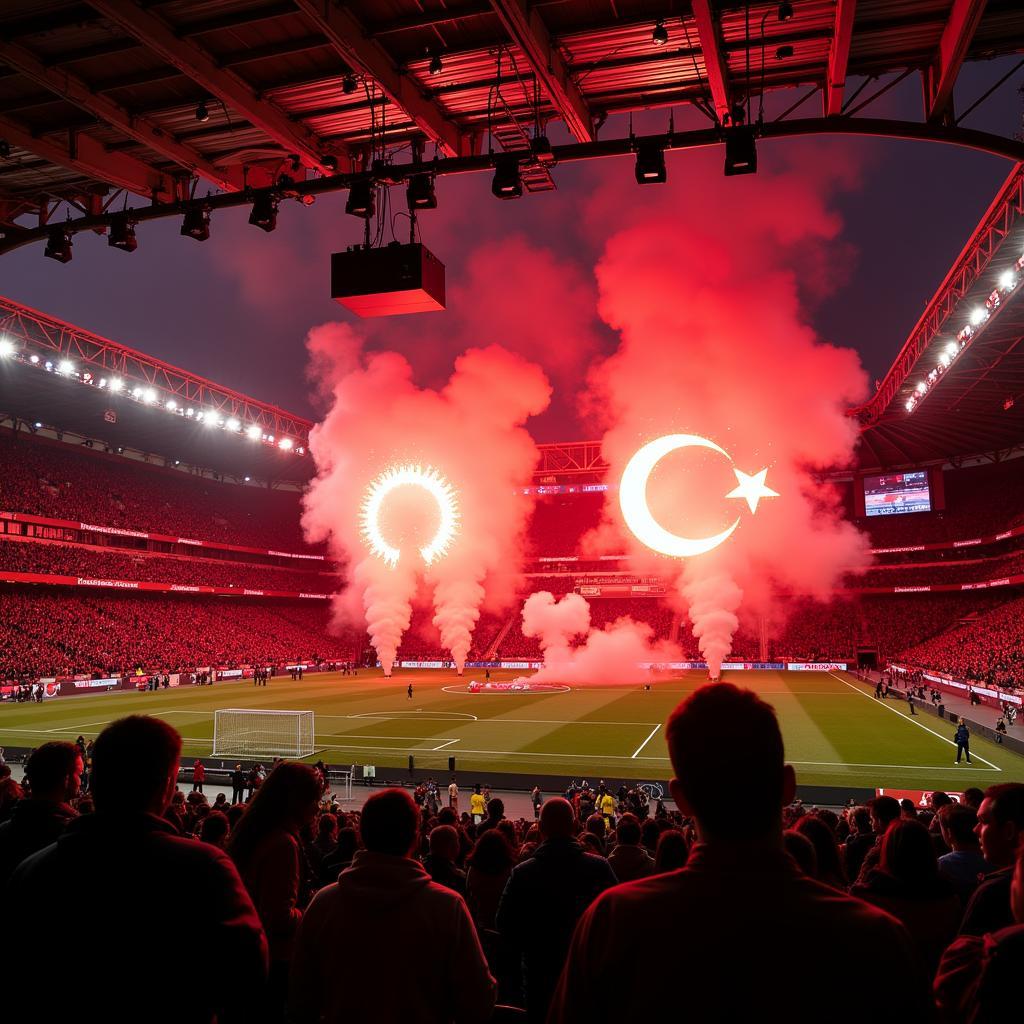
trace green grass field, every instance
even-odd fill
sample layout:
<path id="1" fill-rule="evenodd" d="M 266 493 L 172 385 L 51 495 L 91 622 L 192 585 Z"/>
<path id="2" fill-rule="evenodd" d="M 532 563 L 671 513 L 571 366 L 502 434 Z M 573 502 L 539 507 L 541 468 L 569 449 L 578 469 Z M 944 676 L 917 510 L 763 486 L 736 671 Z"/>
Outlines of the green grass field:
<path id="1" fill-rule="evenodd" d="M 365 672 L 354 678 L 315 674 L 300 682 L 276 678 L 264 689 L 245 682 L 151 693 L 123 693 L 56 699 L 41 705 L 7 704 L 0 708 L 0 746 L 35 746 L 47 740 L 95 736 L 108 721 L 141 710 L 165 719 L 181 732 L 187 755 L 211 755 L 215 708 L 303 709 L 316 712 L 317 755 L 330 763 L 402 767 L 414 753 L 418 770 L 444 772 L 449 755 L 457 756 L 459 773 L 476 772 L 495 785 L 488 773 L 508 772 L 662 780 L 670 775 L 662 725 L 672 708 L 704 681 L 698 672 L 658 679 L 649 693 L 636 686 L 539 693 L 471 694 L 459 691 L 467 681 L 447 672 L 405 670 L 386 682 L 378 672 Z M 924 713 L 911 720 L 902 701 L 874 701 L 869 689 L 844 673 L 747 672 L 730 674 L 732 682 L 755 689 L 777 709 L 789 759 L 804 785 L 954 790 L 1024 779 L 1024 758 L 985 740 L 972 738 L 973 765 L 955 767 L 951 724 Z M 496 672 L 494 679 L 511 678 L 516 672 Z M 406 686 L 414 684 L 414 700 L 407 699 Z M 720 741 L 731 742 L 726 728 Z"/>

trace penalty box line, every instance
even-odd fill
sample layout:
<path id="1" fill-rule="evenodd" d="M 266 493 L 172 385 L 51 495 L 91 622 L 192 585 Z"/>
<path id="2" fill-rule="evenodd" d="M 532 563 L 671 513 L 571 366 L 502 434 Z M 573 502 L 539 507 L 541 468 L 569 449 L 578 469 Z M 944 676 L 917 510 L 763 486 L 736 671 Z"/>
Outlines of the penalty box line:
<path id="1" fill-rule="evenodd" d="M 836 675 L 832 671 L 828 674 L 872 702 L 895 714 L 905 721 L 917 726 L 951 746 L 956 747 L 956 743 L 920 722 L 913 716 L 903 714 L 900 710 L 874 698 L 867 692 Z M 979 753 L 972 756 L 997 771 L 1003 771 L 1000 767 L 984 758 Z"/>

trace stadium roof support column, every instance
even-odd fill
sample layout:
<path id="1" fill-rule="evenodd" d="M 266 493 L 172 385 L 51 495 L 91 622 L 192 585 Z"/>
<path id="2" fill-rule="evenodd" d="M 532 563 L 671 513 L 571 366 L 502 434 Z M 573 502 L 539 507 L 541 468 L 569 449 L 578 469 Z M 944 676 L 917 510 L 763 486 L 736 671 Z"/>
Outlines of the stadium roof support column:
<path id="1" fill-rule="evenodd" d="M 553 46 L 549 32 L 536 7 L 527 5 L 526 0 L 491 0 L 491 4 L 509 35 L 526 56 L 541 86 L 575 138 L 581 142 L 594 141 L 592 116 L 581 92 L 557 49 Z"/>
<path id="2" fill-rule="evenodd" d="M 422 132 L 440 147 L 445 156 L 470 156 L 470 138 L 459 129 L 437 102 L 424 93 L 413 79 L 399 68 L 381 44 L 372 38 L 349 10 L 324 0 L 294 0 L 297 6 L 308 20 L 325 35 L 339 55 L 352 69 L 375 81 L 387 97 L 408 115 Z"/>
<path id="3" fill-rule="evenodd" d="M 322 162 L 327 152 L 316 134 L 294 121 L 272 103 L 260 98 L 254 90 L 235 73 L 222 67 L 204 50 L 189 39 L 179 37 L 166 22 L 133 2 L 125 0 L 90 0 L 91 5 L 167 63 L 177 68 L 269 136 L 289 153 L 295 153 L 306 166 L 313 167 L 326 174 L 334 172 Z"/>
<path id="4" fill-rule="evenodd" d="M 40 85 L 121 131 L 138 142 L 187 169 L 191 173 L 201 176 L 225 191 L 235 191 L 243 187 L 240 176 L 231 175 L 208 161 L 195 149 L 178 141 L 166 132 L 144 118 L 133 115 L 115 102 L 93 92 L 89 85 L 70 72 L 49 67 L 26 48 L 17 44 L 0 40 L 0 59 Z"/>
<path id="5" fill-rule="evenodd" d="M 856 0 L 838 0 L 833 35 L 831 40 L 824 94 L 824 115 L 828 117 L 838 117 L 842 112 L 845 83 L 851 45 L 856 5 Z"/>
<path id="6" fill-rule="evenodd" d="M 110 151 L 90 136 L 75 132 L 66 133 L 66 143 L 55 141 L 53 137 L 37 137 L 22 127 L 0 116 L 0 135 L 16 146 L 30 152 L 54 164 L 145 197 L 168 203 L 178 201 L 174 180 L 154 167 L 123 153 Z"/>
<path id="7" fill-rule="evenodd" d="M 718 120 L 721 124 L 727 122 L 731 112 L 731 108 L 728 85 L 728 67 L 718 28 L 711 9 L 710 0 L 692 0 L 692 11 L 696 23 L 706 74 Z"/>
<path id="8" fill-rule="evenodd" d="M 950 15 L 942 34 L 937 55 L 933 62 L 925 71 L 924 80 L 926 116 L 929 121 L 939 120 L 949 113 L 956 80 L 980 21 L 986 5 L 986 0 L 954 0 Z"/>

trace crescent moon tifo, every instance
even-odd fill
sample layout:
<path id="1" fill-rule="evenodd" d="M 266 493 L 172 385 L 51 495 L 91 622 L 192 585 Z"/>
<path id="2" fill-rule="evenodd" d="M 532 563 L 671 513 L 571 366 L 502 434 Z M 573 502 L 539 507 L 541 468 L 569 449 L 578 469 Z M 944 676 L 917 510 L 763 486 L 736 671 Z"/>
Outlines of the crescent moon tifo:
<path id="1" fill-rule="evenodd" d="M 638 450 L 629 461 L 621 479 L 619 490 L 620 507 L 627 526 L 642 543 L 656 552 L 672 557 L 681 558 L 693 557 L 710 551 L 728 539 L 739 524 L 739 517 L 726 530 L 707 538 L 687 538 L 668 531 L 655 520 L 649 509 L 646 494 L 647 480 L 659 461 L 671 452 L 688 447 L 703 447 L 719 453 L 732 462 L 727 452 L 714 442 L 700 436 L 687 434 L 672 434 L 655 439 Z"/>

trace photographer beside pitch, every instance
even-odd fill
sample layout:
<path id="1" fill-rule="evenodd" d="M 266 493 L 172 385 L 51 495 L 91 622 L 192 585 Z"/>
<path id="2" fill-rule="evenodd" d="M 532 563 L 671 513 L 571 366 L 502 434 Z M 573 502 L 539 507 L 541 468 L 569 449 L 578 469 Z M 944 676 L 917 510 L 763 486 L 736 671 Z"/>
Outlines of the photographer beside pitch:
<path id="1" fill-rule="evenodd" d="M 888 914 L 801 874 L 783 847 L 782 809 L 795 796 L 794 768 L 785 764 L 782 739 L 774 711 L 753 693 L 725 683 L 700 688 L 677 708 L 667 723 L 666 734 L 674 773 L 670 791 L 681 811 L 696 818 L 699 840 L 683 869 L 618 886 L 598 897 L 581 919 L 550 1011 L 549 1024 L 664 1020 L 665 993 L 660 985 L 607 985 L 608 977 L 643 978 L 654 963 L 668 969 L 679 992 L 679 1014 L 696 1021 L 738 1021 L 760 1019 L 769 1008 L 778 1008 L 789 1024 L 800 1021 L 860 1022 L 875 1011 L 858 1001 L 837 998 L 837 978 L 871 979 L 871 1000 L 879 1020 L 929 1021 L 934 1013 L 928 978 L 904 926 Z M 722 742 L 727 728 L 732 742 Z"/>

